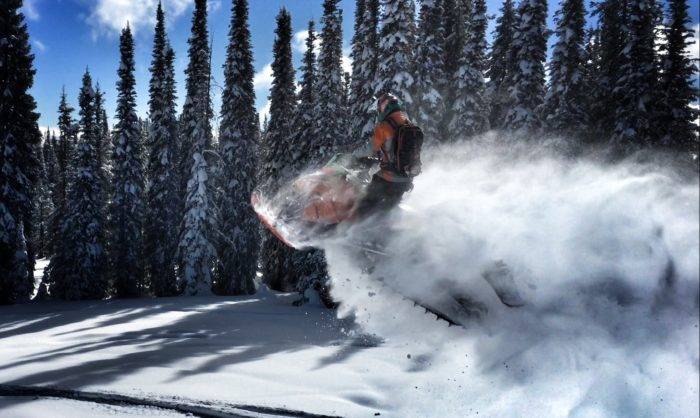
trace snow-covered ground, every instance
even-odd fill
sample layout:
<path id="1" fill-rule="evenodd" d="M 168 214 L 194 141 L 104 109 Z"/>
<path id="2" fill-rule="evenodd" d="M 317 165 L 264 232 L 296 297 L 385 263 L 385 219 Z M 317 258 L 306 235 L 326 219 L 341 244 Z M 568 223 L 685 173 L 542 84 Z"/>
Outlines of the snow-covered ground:
<path id="1" fill-rule="evenodd" d="M 128 416 L 145 417 L 178 418 L 188 416 L 178 412 L 148 407 L 135 407 L 115 405 L 105 405 L 97 403 L 53 398 L 26 399 L 25 397 L 0 397 L 0 415 L 17 418 L 28 418 L 41 416 L 55 418 L 72 418 L 79 417 L 102 418 L 124 417 Z"/>
<path id="2" fill-rule="evenodd" d="M 123 394 L 141 398 L 212 402 L 212 408 L 224 409 L 227 404 L 265 406 L 327 415 L 361 417 L 376 415 L 401 417 L 524 416 L 693 416 L 698 412 L 697 313 L 662 312 L 637 322 L 641 329 L 618 329 L 616 318 L 574 321 L 563 313 L 542 317 L 542 327 L 529 336 L 513 333 L 514 341 L 499 331 L 446 328 L 400 300 L 388 316 L 404 315 L 402 336 L 384 340 L 364 337 L 348 322 L 335 319 L 332 312 L 313 306 L 291 307 L 289 296 L 264 293 L 248 298 L 174 298 L 62 303 L 52 302 L 0 308 L 0 384 L 44 386 Z M 45 416 L 46 407 L 66 416 L 99 416 L 94 406 L 73 401 L 57 406 L 55 400 L 36 401 L 29 397 L 0 400 L 0 416 Z M 163 411 L 131 409 L 114 413 L 154 416 Z M 649 326 L 661 332 L 656 341 L 644 341 L 634 336 L 647 336 Z M 526 311 L 523 323 L 529 323 L 535 313 Z M 561 323 L 576 323 L 573 329 L 561 330 Z M 518 327 L 516 316 L 506 318 L 515 322 L 507 328 Z M 643 315 L 642 311 L 631 309 L 629 316 Z"/>

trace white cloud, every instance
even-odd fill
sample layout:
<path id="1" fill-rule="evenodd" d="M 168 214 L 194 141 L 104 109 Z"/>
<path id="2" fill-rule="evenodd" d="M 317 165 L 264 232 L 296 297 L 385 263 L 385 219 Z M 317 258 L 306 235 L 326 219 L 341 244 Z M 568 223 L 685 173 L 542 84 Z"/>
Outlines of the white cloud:
<path id="1" fill-rule="evenodd" d="M 350 55 L 351 50 L 349 49 L 351 48 L 344 48 L 342 57 L 341 61 L 341 65 L 343 69 L 343 71 L 352 74 L 352 59 Z"/>
<path id="2" fill-rule="evenodd" d="M 128 22 L 135 33 L 144 28 L 150 28 L 154 25 L 157 6 L 159 0 L 97 0 L 90 3 L 91 12 L 88 18 L 88 23 L 93 26 L 93 36 L 118 34 L 124 28 Z M 170 20 L 176 19 L 185 13 L 192 4 L 194 0 L 162 0 L 166 16 Z M 210 11 L 218 10 L 221 6 L 221 0 L 211 0 L 208 2 Z"/>
<path id="3" fill-rule="evenodd" d="M 30 20 L 39 20 L 40 18 L 36 4 L 38 0 L 25 0 L 23 4 L 22 11 L 25 16 Z"/>
<path id="4" fill-rule="evenodd" d="M 37 39 L 34 39 L 33 42 L 34 45 L 39 52 L 45 52 L 47 49 L 46 45 L 44 43 Z"/>
<path id="5" fill-rule="evenodd" d="M 260 125 L 262 127 L 264 122 L 267 117 L 269 117 L 271 105 L 270 99 L 269 101 L 268 99 L 263 107 L 258 109 L 258 110 Z"/>
<path id="6" fill-rule="evenodd" d="M 302 54 L 306 52 L 306 44 L 308 37 L 308 30 L 303 30 L 295 33 L 293 37 L 292 44 L 293 50 Z M 314 52 L 318 53 L 320 49 L 321 41 L 320 37 L 317 36 L 314 43 Z"/>
<path id="7" fill-rule="evenodd" d="M 54 127 L 44 126 L 39 126 L 41 133 L 43 138 L 49 130 L 52 134 L 59 135 L 59 131 L 58 128 Z"/>
<path id="8" fill-rule="evenodd" d="M 686 50 L 689 56 L 694 59 L 700 59 L 700 24 L 696 24 L 693 29 L 694 33 L 693 42 L 686 47 Z"/>
<path id="9" fill-rule="evenodd" d="M 293 37 L 292 44 L 293 50 L 297 52 L 302 54 L 306 52 L 306 42 L 308 38 L 308 30 L 303 30 L 295 33 Z M 350 56 L 351 51 L 349 47 L 347 48 L 343 48 L 342 65 L 341 63 L 344 72 L 352 72 L 352 60 Z M 316 37 L 314 44 L 314 51 L 318 56 L 321 46 L 321 41 L 320 37 Z"/>
<path id="10" fill-rule="evenodd" d="M 271 87 L 272 83 L 273 77 L 272 63 L 267 63 L 263 68 L 263 69 L 255 74 L 253 82 L 256 90 L 267 90 Z"/>

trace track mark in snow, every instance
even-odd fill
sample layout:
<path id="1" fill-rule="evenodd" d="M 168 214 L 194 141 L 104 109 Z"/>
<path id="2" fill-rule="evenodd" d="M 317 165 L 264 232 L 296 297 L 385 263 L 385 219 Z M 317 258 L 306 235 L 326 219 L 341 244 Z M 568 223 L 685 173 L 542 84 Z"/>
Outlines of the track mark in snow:
<path id="1" fill-rule="evenodd" d="M 273 417 L 329 418 L 338 418 L 333 416 L 308 413 L 300 411 L 250 405 L 243 405 L 195 401 L 178 398 L 171 398 L 172 400 L 157 398 L 148 399 L 111 393 L 90 392 L 73 390 L 69 390 L 46 386 L 40 387 L 30 386 L 0 385 L 0 396 L 25 397 L 44 397 L 68 399 L 101 404 L 131 406 L 151 407 L 178 412 L 204 418 Z"/>

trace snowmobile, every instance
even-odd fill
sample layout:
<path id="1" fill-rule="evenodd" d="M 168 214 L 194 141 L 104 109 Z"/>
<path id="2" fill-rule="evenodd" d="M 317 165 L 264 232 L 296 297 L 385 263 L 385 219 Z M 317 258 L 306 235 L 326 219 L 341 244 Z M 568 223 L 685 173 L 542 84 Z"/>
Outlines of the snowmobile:
<path id="1" fill-rule="evenodd" d="M 285 244 L 299 250 L 307 249 L 317 246 L 319 241 L 340 231 L 343 224 L 347 226 L 358 220 L 354 215 L 354 210 L 371 179 L 370 172 L 366 167 L 359 167 L 353 163 L 354 157 L 338 153 L 323 167 L 299 177 L 288 186 L 281 189 L 272 200 L 266 200 L 260 191 L 254 192 L 251 197 L 251 203 L 263 225 Z"/>
<path id="2" fill-rule="evenodd" d="M 373 264 L 383 258 L 390 258 L 392 254 L 384 248 L 381 237 L 390 236 L 394 227 L 387 220 L 389 214 L 377 213 L 367 215 L 372 219 L 356 217 L 355 210 L 371 180 L 371 161 L 359 161 L 350 155 L 338 154 L 321 168 L 301 176 L 278 191 L 274 198 L 268 199 L 258 190 L 251 195 L 251 203 L 262 224 L 283 243 L 298 250 L 320 247 L 324 240 L 332 239 L 336 243 L 340 243 L 355 253 L 365 273 L 372 274 Z M 438 304 L 421 301 L 402 295 L 406 299 L 452 325 L 463 325 L 464 320 L 458 318 L 477 318 L 485 314 L 485 306 L 464 295 L 452 295 L 447 302 Z M 494 290 L 503 304 L 510 307 L 524 306 L 524 301 L 518 291 L 509 268 L 499 260 L 484 271 L 483 277 Z M 367 227 L 371 227 L 371 239 L 359 242 L 350 237 L 364 234 L 345 234 L 355 228 Z M 400 205 L 398 211 L 411 211 L 408 207 Z M 382 278 L 377 279 L 386 287 Z M 389 289 L 396 293 L 402 294 L 395 289 Z"/>

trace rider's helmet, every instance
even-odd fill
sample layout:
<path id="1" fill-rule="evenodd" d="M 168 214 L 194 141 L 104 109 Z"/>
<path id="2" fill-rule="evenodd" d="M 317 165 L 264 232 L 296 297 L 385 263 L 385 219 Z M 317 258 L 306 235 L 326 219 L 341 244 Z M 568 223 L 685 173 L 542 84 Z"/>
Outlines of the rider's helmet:
<path id="1" fill-rule="evenodd" d="M 397 111 L 403 111 L 405 110 L 402 103 L 396 96 L 389 92 L 383 94 L 377 98 L 377 117 L 379 122 L 383 121 L 391 114 Z"/>

